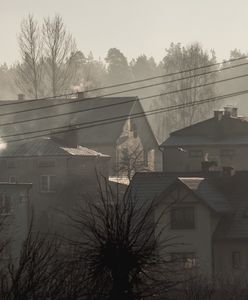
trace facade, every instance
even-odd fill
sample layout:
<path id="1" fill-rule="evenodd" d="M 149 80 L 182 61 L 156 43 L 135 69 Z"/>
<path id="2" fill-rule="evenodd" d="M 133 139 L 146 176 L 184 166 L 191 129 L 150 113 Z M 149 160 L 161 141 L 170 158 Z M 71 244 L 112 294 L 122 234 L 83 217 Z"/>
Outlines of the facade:
<path id="1" fill-rule="evenodd" d="M 116 176 L 120 167 L 120 163 L 122 160 L 122 154 L 127 149 L 132 153 L 137 147 L 137 152 L 144 163 L 144 167 L 150 170 L 161 170 L 162 155 L 158 148 L 158 144 L 138 98 L 136 97 L 110 97 L 88 98 L 83 99 L 82 93 L 78 93 L 78 98 L 69 99 L 45 99 L 41 101 L 27 101 L 24 103 L 12 102 L 10 106 L 8 101 L 0 101 L 2 114 L 0 124 L 9 123 L 10 114 L 12 118 L 12 122 L 18 122 L 23 120 L 30 119 L 30 111 L 32 111 L 32 119 L 38 119 L 34 122 L 23 122 L 10 126 L 2 126 L 1 129 L 2 136 L 18 134 L 17 138 L 22 138 L 22 133 L 32 131 L 46 129 L 49 131 L 52 128 L 76 124 L 80 124 L 78 132 L 78 144 L 94 150 L 111 156 L 110 167 L 110 174 Z M 137 146 L 133 149 L 129 148 L 130 143 Z M 13 139 L 13 137 L 7 137 L 6 141 Z"/>
<path id="2" fill-rule="evenodd" d="M 126 155 L 131 163 L 131 167 L 134 173 L 136 169 L 141 170 L 160 171 L 162 166 L 161 153 L 159 150 L 156 138 L 145 115 L 139 100 L 137 97 L 106 97 L 104 98 L 96 98 L 86 102 L 82 102 L 78 104 L 79 109 L 88 109 L 88 112 L 78 114 L 74 122 L 79 123 L 83 121 L 92 122 L 100 120 L 105 120 L 100 125 L 80 130 L 78 133 L 79 142 L 87 147 L 106 154 L 111 157 L 111 161 L 110 174 L 114 176 L 123 174 L 117 174 L 123 169 L 127 169 Z M 106 108 L 100 108 L 104 106 Z"/>
<path id="3" fill-rule="evenodd" d="M 173 238 L 175 244 L 168 247 L 167 252 L 171 257 L 181 257 L 182 265 L 186 271 L 190 269 L 209 277 L 215 275 L 223 277 L 246 276 L 248 269 L 248 206 L 247 201 L 248 189 L 247 185 L 248 179 L 248 172 L 241 172 L 241 171 L 231 176 L 224 175 L 219 172 L 210 172 L 207 176 L 203 174 L 183 173 L 179 174 L 159 173 L 137 173 L 134 177 L 131 184 L 132 189 L 139 201 L 150 201 L 156 197 L 157 201 L 155 213 L 156 217 L 160 216 L 161 212 L 165 212 L 160 222 L 161 226 L 166 226 L 161 237 L 162 238 Z"/>
<path id="4" fill-rule="evenodd" d="M 194 172 L 201 171 L 201 162 L 205 161 L 214 162 L 212 170 L 220 170 L 224 167 L 230 167 L 236 170 L 248 170 L 248 162 L 247 158 L 248 152 L 248 121 L 243 117 L 238 117 L 236 108 L 227 107 L 223 110 L 217 111 L 214 112 L 214 117 L 204 121 L 171 133 L 169 137 L 160 147 L 163 154 L 163 171 L 172 172 Z"/>
<path id="5" fill-rule="evenodd" d="M 29 226 L 29 204 L 30 196 L 29 198 L 30 190 L 33 184 L 25 183 L 18 183 L 0 182 L 0 235 L 1 239 L 0 254 L 0 263 L 5 263 L 11 258 L 14 262 L 18 260 L 23 242 L 26 238 Z"/>
<path id="6" fill-rule="evenodd" d="M 21 143 L 12 143 L 4 150 L 0 152 L 0 166 L 1 168 L 0 181 L 15 182 L 32 182 L 33 187 L 30 193 L 31 201 L 30 205 L 34 208 L 35 220 L 42 230 L 48 230 L 55 227 L 55 216 L 54 211 L 62 209 L 67 211 L 76 205 L 76 201 L 80 201 L 87 194 L 92 194 L 97 192 L 97 176 L 108 178 L 109 160 L 108 156 L 81 146 L 76 147 L 72 144 L 62 145 L 59 140 L 55 140 L 52 138 L 43 138 Z"/>

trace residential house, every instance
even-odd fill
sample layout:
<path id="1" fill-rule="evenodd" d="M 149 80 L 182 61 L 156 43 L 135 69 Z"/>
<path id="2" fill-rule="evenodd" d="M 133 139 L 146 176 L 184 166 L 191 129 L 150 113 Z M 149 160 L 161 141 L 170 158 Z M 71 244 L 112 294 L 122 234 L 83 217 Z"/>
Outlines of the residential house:
<path id="1" fill-rule="evenodd" d="M 208 174 L 198 173 L 171 173 L 165 172 L 143 173 L 137 173 L 133 178 L 131 185 L 131 190 L 135 195 L 137 201 L 146 202 L 156 199 L 155 214 L 156 219 L 163 211 L 163 215 L 159 223 L 164 229 L 161 238 L 173 238 L 173 240 L 169 240 L 171 245 L 166 250 L 166 255 L 180 258 L 183 267 L 185 271 L 192 270 L 209 277 L 216 275 L 223 277 L 242 276 L 247 276 L 248 266 L 248 205 L 247 201 L 248 191 L 248 172 L 240 171 L 234 175 L 223 174 L 220 172 L 209 172 Z"/>
<path id="2" fill-rule="evenodd" d="M 153 170 L 160 171 L 161 167 L 162 158 L 156 138 L 145 115 L 141 104 L 137 97 L 103 97 L 82 99 L 82 93 L 78 93 L 78 98 L 69 99 L 46 99 L 38 101 L 15 102 L 5 101 L 0 101 L 1 115 L 0 124 L 9 123 L 10 118 L 14 124 L 4 126 L 2 125 L 0 134 L 6 141 L 21 138 L 28 135 L 21 135 L 25 132 L 47 129 L 48 130 L 37 134 L 46 134 L 54 128 L 78 124 L 77 128 L 78 136 L 78 144 L 83 146 L 108 155 L 111 157 L 110 166 L 110 174 L 114 176 L 118 175 L 118 171 L 126 164 L 131 161 L 133 172 L 137 169 Z M 32 114 L 32 118 L 37 120 L 30 122 L 22 122 L 22 120 L 30 119 L 30 111 Z M 6 138 L 3 136 L 17 134 L 17 136 Z"/>
<path id="3" fill-rule="evenodd" d="M 184 171 L 189 172 L 193 172 L 200 171 L 202 167 L 201 165 L 202 161 L 207 161 L 212 162 L 213 170 L 220 170 L 224 167 L 230 167 L 236 170 L 248 170 L 248 162 L 247 158 L 248 152 L 248 120 L 243 117 L 239 117 L 237 113 L 237 108 L 231 107 L 227 107 L 223 110 L 215 111 L 213 117 L 185 128 L 172 132 L 169 137 L 160 147 L 163 154 L 163 171 L 172 172 L 180 172 Z"/>
<path id="4" fill-rule="evenodd" d="M 26 238 L 29 226 L 29 212 L 30 190 L 33 184 L 27 183 L 20 183 L 4 182 L 0 182 L 0 237 L 1 242 L 0 247 L 0 262 L 1 264 L 9 261 L 11 258 L 13 262 L 17 262 L 19 257 L 22 244 L 25 239 Z"/>
<path id="5" fill-rule="evenodd" d="M 36 223 L 39 228 L 43 230 L 48 230 L 55 227 L 55 211 L 62 210 L 69 212 L 76 204 L 76 202 L 87 196 L 97 193 L 98 180 L 97 176 L 108 178 L 109 161 L 110 157 L 85 147 L 77 146 L 72 139 L 67 143 L 57 138 L 40 138 L 35 140 L 25 141 L 18 143 L 9 143 L 6 148 L 0 152 L 0 166 L 1 170 L 0 177 L 0 181 L 15 182 L 15 183 L 24 182 L 33 182 L 33 189 L 30 191 L 31 205 L 34 209 Z"/>

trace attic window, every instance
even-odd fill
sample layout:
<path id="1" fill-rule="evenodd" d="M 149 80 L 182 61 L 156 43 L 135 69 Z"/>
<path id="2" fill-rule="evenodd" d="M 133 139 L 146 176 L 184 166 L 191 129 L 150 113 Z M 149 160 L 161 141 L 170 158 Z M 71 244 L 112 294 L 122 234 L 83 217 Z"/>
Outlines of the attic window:
<path id="1" fill-rule="evenodd" d="M 177 207 L 172 209 L 171 212 L 170 216 L 171 218 L 171 229 L 178 229 L 182 230 L 189 229 L 194 229 L 195 227 L 195 214 L 194 207 L 186 206 L 184 207 Z"/>
<path id="2" fill-rule="evenodd" d="M 136 138 L 137 138 L 137 126 L 131 119 L 130 122 L 130 131 L 134 132 L 133 133 L 133 137 Z"/>

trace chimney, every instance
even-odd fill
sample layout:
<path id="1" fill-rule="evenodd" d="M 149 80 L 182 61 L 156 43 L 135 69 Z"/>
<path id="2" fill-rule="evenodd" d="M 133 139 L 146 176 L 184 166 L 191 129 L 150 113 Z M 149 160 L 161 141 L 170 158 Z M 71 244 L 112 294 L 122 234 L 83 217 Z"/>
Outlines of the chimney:
<path id="1" fill-rule="evenodd" d="M 21 101 L 25 100 L 25 95 L 23 94 L 18 94 L 17 97 L 18 95 L 18 100 Z"/>
<path id="2" fill-rule="evenodd" d="M 236 107 L 232 107 L 232 109 L 231 116 L 234 117 L 238 117 L 238 108 Z"/>
<path id="3" fill-rule="evenodd" d="M 225 107 L 224 108 L 224 116 L 227 117 L 237 117 L 238 113 L 238 109 L 237 107 L 227 106 Z"/>
<path id="4" fill-rule="evenodd" d="M 221 121 L 224 114 L 223 110 L 217 110 L 215 111 L 214 112 L 214 117 L 216 121 Z"/>

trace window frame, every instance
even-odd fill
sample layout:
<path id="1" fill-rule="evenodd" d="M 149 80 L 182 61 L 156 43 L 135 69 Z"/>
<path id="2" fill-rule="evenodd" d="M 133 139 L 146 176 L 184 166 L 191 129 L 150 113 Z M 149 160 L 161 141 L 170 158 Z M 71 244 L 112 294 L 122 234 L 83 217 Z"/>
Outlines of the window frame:
<path id="1" fill-rule="evenodd" d="M 232 268 L 238 270 L 241 268 L 241 252 L 239 251 L 232 251 Z"/>
<path id="2" fill-rule="evenodd" d="M 199 261 L 195 251 L 183 251 L 181 252 L 174 252 L 170 253 L 171 257 L 172 263 L 179 263 L 184 270 L 191 270 L 196 268 L 199 267 Z"/>
<path id="3" fill-rule="evenodd" d="M 195 206 L 189 205 L 191 206 L 186 205 L 184 206 L 178 206 L 172 207 L 172 209 L 170 211 L 170 226 L 171 230 L 194 230 L 196 229 L 196 225 Z M 180 223 L 179 221 L 179 225 L 176 225 L 177 220 L 175 219 L 179 216 L 173 215 L 177 211 L 181 211 L 179 210 L 183 211 L 182 215 L 183 217 L 183 221 L 182 219 Z M 187 221 L 187 216 L 185 212 L 185 210 L 190 210 L 188 209 L 192 210 L 192 214 L 193 218 L 192 218 L 191 222 Z M 180 224 L 184 224 L 185 225 L 180 225 Z"/>
<path id="4" fill-rule="evenodd" d="M 41 175 L 40 176 L 40 192 L 43 193 L 56 193 L 56 186 L 55 189 L 51 189 L 51 179 L 53 176 L 56 181 L 56 175 L 52 174 L 43 174 Z M 44 190 L 43 188 L 42 179 L 44 177 L 48 178 L 47 179 L 47 189 Z"/>

